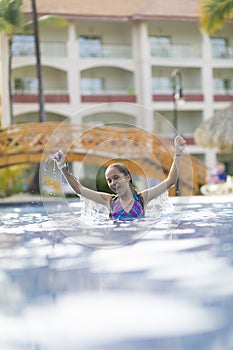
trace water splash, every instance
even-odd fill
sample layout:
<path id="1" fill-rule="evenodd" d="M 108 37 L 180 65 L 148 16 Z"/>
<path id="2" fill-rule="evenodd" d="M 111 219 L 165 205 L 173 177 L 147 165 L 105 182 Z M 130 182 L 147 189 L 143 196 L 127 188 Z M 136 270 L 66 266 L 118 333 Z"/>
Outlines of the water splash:
<path id="1" fill-rule="evenodd" d="M 109 212 L 107 208 L 107 207 L 104 206 L 87 199 L 83 197 L 80 197 L 81 203 L 82 203 L 81 208 L 80 216 L 82 219 L 86 219 L 91 218 L 92 221 L 100 220 L 109 218 Z"/>
<path id="2" fill-rule="evenodd" d="M 81 212 L 80 216 L 83 218 L 90 218 L 93 220 L 100 220 L 105 219 L 109 217 L 109 212 L 107 208 L 106 207 L 96 203 L 83 197 L 80 198 L 82 204 L 81 208 Z M 146 209 L 146 216 L 150 216 L 154 217 L 162 214 L 167 214 L 173 212 L 174 208 L 174 207 L 170 200 L 168 196 L 168 192 L 162 194 L 155 199 L 151 201 L 148 205 Z"/>
<path id="3" fill-rule="evenodd" d="M 57 168 L 56 163 L 54 156 L 54 154 L 50 154 L 48 158 L 45 160 L 44 165 L 44 172 L 46 173 L 48 172 L 48 168 L 51 163 L 53 162 L 53 167 L 52 171 L 53 175 L 56 175 Z"/>
<path id="4" fill-rule="evenodd" d="M 146 211 L 146 216 L 150 216 L 154 217 L 160 215 L 168 214 L 173 212 L 174 211 L 174 207 L 170 200 L 168 196 L 168 192 L 166 192 L 162 194 L 155 199 L 152 200 L 148 205 Z"/>

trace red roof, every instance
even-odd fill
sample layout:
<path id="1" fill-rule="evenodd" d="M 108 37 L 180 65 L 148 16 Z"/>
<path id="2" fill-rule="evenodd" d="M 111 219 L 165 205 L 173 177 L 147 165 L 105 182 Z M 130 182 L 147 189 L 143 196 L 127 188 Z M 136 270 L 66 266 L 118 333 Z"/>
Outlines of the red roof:
<path id="1" fill-rule="evenodd" d="M 104 0 L 36 0 L 37 10 L 40 15 L 45 14 L 54 14 L 69 18 L 92 18 L 96 17 L 103 18 L 115 18 L 120 20 L 125 19 L 149 19 L 158 18 L 165 19 L 176 18 L 182 20 L 199 20 L 199 0 L 118 0 L 116 1 Z M 31 0 L 26 0 L 24 4 L 25 12 L 27 13 L 31 12 Z"/>

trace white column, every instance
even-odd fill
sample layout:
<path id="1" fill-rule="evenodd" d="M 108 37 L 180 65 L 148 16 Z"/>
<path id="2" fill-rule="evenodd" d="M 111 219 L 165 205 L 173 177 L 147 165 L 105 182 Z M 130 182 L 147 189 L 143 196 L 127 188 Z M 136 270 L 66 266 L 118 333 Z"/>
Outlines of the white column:
<path id="1" fill-rule="evenodd" d="M 206 152 L 205 159 L 205 164 L 209 167 L 213 169 L 214 168 L 215 168 L 217 160 L 216 154 L 216 150 L 212 149 L 210 149 Z"/>
<path id="2" fill-rule="evenodd" d="M 206 33 L 202 33 L 202 55 L 203 59 L 202 74 L 202 84 L 204 99 L 204 120 L 209 118 L 214 115 L 213 114 L 214 112 L 214 108 L 213 103 L 214 105 L 213 96 L 213 72 L 211 64 L 212 58 L 211 45 L 210 40 L 207 34 Z"/>
<path id="3" fill-rule="evenodd" d="M 149 46 L 148 33 L 148 28 L 146 22 L 136 21 L 133 26 L 133 51 L 135 63 L 135 83 L 137 98 L 137 102 L 142 106 L 141 111 L 141 116 L 139 117 L 138 124 L 142 127 L 144 127 L 148 130 L 153 130 L 153 111 L 151 110 L 152 104 L 152 98 L 151 75 L 150 52 Z"/>
<path id="4" fill-rule="evenodd" d="M 69 27 L 68 34 L 68 41 L 67 45 L 68 51 L 68 87 L 70 99 L 71 109 L 75 114 L 80 107 L 81 95 L 80 86 L 80 82 L 79 59 L 80 61 L 79 52 L 79 48 L 78 41 L 75 24 L 71 23 Z M 80 171 L 82 174 L 82 167 L 83 167 L 82 163 L 77 162 L 73 162 L 73 174 L 80 177 Z M 72 122 L 78 122 L 77 118 L 74 117 Z"/>
<path id="5" fill-rule="evenodd" d="M 213 71 L 211 63 L 212 61 L 212 55 L 211 44 L 210 39 L 207 34 L 203 32 L 202 35 L 202 55 L 203 59 L 202 74 L 202 83 L 204 99 L 204 105 L 203 118 L 204 120 L 208 119 L 213 116 L 214 112 L 213 88 Z M 216 161 L 216 150 L 212 149 L 208 149 L 205 153 L 205 162 L 207 166 L 212 168 L 215 167 Z"/>
<path id="6" fill-rule="evenodd" d="M 79 73 L 78 66 L 79 66 L 78 62 L 79 58 L 78 45 L 77 43 L 76 30 L 75 26 L 72 22 L 68 29 L 68 40 L 67 44 L 68 58 L 68 88 L 70 99 L 71 109 L 75 108 L 76 104 L 78 106 L 80 102 L 80 94 Z"/>
<path id="7" fill-rule="evenodd" d="M 0 54 L 1 60 L 0 65 L 0 83 L 1 105 L 1 127 L 6 127 L 10 125 L 11 121 L 10 115 L 9 94 L 9 88 L 8 83 L 9 73 L 8 66 L 9 56 L 8 51 L 9 51 L 7 38 L 5 34 L 1 32 L 0 37 Z"/>

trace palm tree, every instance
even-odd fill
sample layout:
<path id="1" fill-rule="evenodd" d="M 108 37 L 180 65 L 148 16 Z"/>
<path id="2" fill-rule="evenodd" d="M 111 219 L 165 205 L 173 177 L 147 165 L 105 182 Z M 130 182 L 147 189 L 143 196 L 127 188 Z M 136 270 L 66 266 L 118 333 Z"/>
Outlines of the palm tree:
<path id="1" fill-rule="evenodd" d="M 67 21 L 61 17 L 57 16 L 38 16 L 36 4 L 36 0 L 31 0 L 32 8 L 32 12 L 33 22 L 30 21 L 24 24 L 24 31 L 28 32 L 33 31 L 35 44 L 35 48 L 36 64 L 38 84 L 39 107 L 39 121 L 44 123 L 45 119 L 44 101 L 43 80 L 42 76 L 41 57 L 40 49 L 39 28 L 39 24 L 47 24 L 52 25 L 55 27 L 63 27 L 68 26 L 68 21 Z"/>
<path id="2" fill-rule="evenodd" d="M 7 35 L 9 48 L 8 75 L 9 79 L 8 84 L 9 98 L 10 114 L 11 124 L 14 124 L 13 108 L 12 89 L 11 79 L 12 81 L 12 46 L 14 35 L 19 34 L 26 34 L 33 33 L 34 35 L 35 46 L 36 64 L 38 84 L 39 108 L 39 122 L 45 122 L 44 101 L 43 84 L 41 62 L 39 32 L 39 23 L 50 24 L 54 26 L 60 27 L 68 25 L 68 21 L 60 17 L 54 16 L 45 16 L 37 17 L 36 0 L 31 0 L 33 21 L 26 22 L 23 15 L 23 0 L 0 0 L 0 31 L 4 31 Z M 31 192 L 39 192 L 39 167 L 37 167 L 34 177 L 29 187 Z"/>
<path id="3" fill-rule="evenodd" d="M 68 21 L 60 17 L 56 16 L 42 16 L 38 18 L 37 10 L 36 5 L 36 0 L 31 0 L 32 6 L 32 11 L 33 21 L 28 23 L 24 26 L 24 30 L 30 31 L 33 26 L 33 29 L 35 44 L 36 66 L 37 70 L 38 87 L 39 105 L 39 121 L 43 123 L 46 119 L 45 114 L 44 103 L 43 80 L 42 76 L 41 57 L 40 49 L 39 30 L 39 24 L 51 24 L 56 27 L 63 27 L 68 25 Z M 33 178 L 27 190 L 32 193 L 38 193 L 40 190 L 39 183 L 39 179 L 40 167 L 39 164 L 36 168 Z"/>
<path id="4" fill-rule="evenodd" d="M 38 83 L 38 87 L 39 105 L 39 121 L 44 123 L 45 119 L 44 100 L 44 94 L 42 82 L 43 82 L 42 75 L 41 63 L 40 46 L 39 36 L 38 21 L 38 17 L 37 13 L 36 2 L 35 0 L 31 0 L 32 2 L 33 22 L 34 31 L 35 47 L 36 63 Z"/>
<path id="5" fill-rule="evenodd" d="M 221 28 L 225 22 L 225 21 L 233 19 L 233 0 L 201 0 L 201 6 L 200 10 L 201 14 L 201 27 L 210 34 L 215 31 Z"/>
<path id="6" fill-rule="evenodd" d="M 23 17 L 22 6 L 22 0 L 0 0 L 0 31 L 4 31 L 7 35 L 9 52 L 8 65 L 8 87 L 9 97 L 10 119 L 13 124 L 13 106 L 11 77 L 12 57 L 12 46 L 13 38 L 15 34 L 21 31 L 23 22 L 24 21 Z"/>
<path id="7" fill-rule="evenodd" d="M 56 16 L 42 16 L 38 17 L 36 7 L 36 0 L 31 0 L 32 8 L 32 13 L 33 21 L 25 21 L 23 13 L 23 0 L 0 0 L 0 32 L 5 32 L 7 37 L 8 43 L 9 58 L 8 59 L 8 83 L 10 116 L 11 124 L 15 123 L 14 122 L 13 109 L 12 86 L 11 79 L 12 81 L 12 47 L 13 39 L 16 34 L 27 34 L 32 33 L 34 34 L 35 46 L 36 64 L 38 84 L 39 108 L 39 121 L 41 122 L 45 121 L 44 105 L 43 84 L 40 54 L 39 33 L 38 24 L 50 24 L 57 27 L 67 26 L 68 22 L 64 19 L 60 17 Z"/>

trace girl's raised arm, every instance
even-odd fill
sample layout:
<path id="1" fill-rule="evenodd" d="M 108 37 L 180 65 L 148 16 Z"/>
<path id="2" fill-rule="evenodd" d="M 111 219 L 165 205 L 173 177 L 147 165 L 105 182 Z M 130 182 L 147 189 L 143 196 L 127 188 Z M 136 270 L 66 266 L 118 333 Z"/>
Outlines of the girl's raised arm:
<path id="1" fill-rule="evenodd" d="M 180 136 L 177 136 L 174 141 L 175 152 L 173 162 L 172 164 L 168 175 L 167 178 L 157 185 L 153 187 L 147 189 L 141 192 L 141 194 L 146 204 L 147 203 L 157 197 L 168 190 L 170 188 L 175 185 L 178 178 L 180 166 L 181 157 L 186 143 L 184 139 Z"/>
<path id="2" fill-rule="evenodd" d="M 112 197 L 111 194 L 106 193 L 104 192 L 100 192 L 89 189 L 81 184 L 78 179 L 69 172 L 68 163 L 65 158 L 65 154 L 61 151 L 59 151 L 52 155 L 52 159 L 56 162 L 58 168 L 66 179 L 69 184 L 75 192 L 79 195 L 91 200 L 95 202 L 106 206 L 110 209 L 110 202 Z"/>

